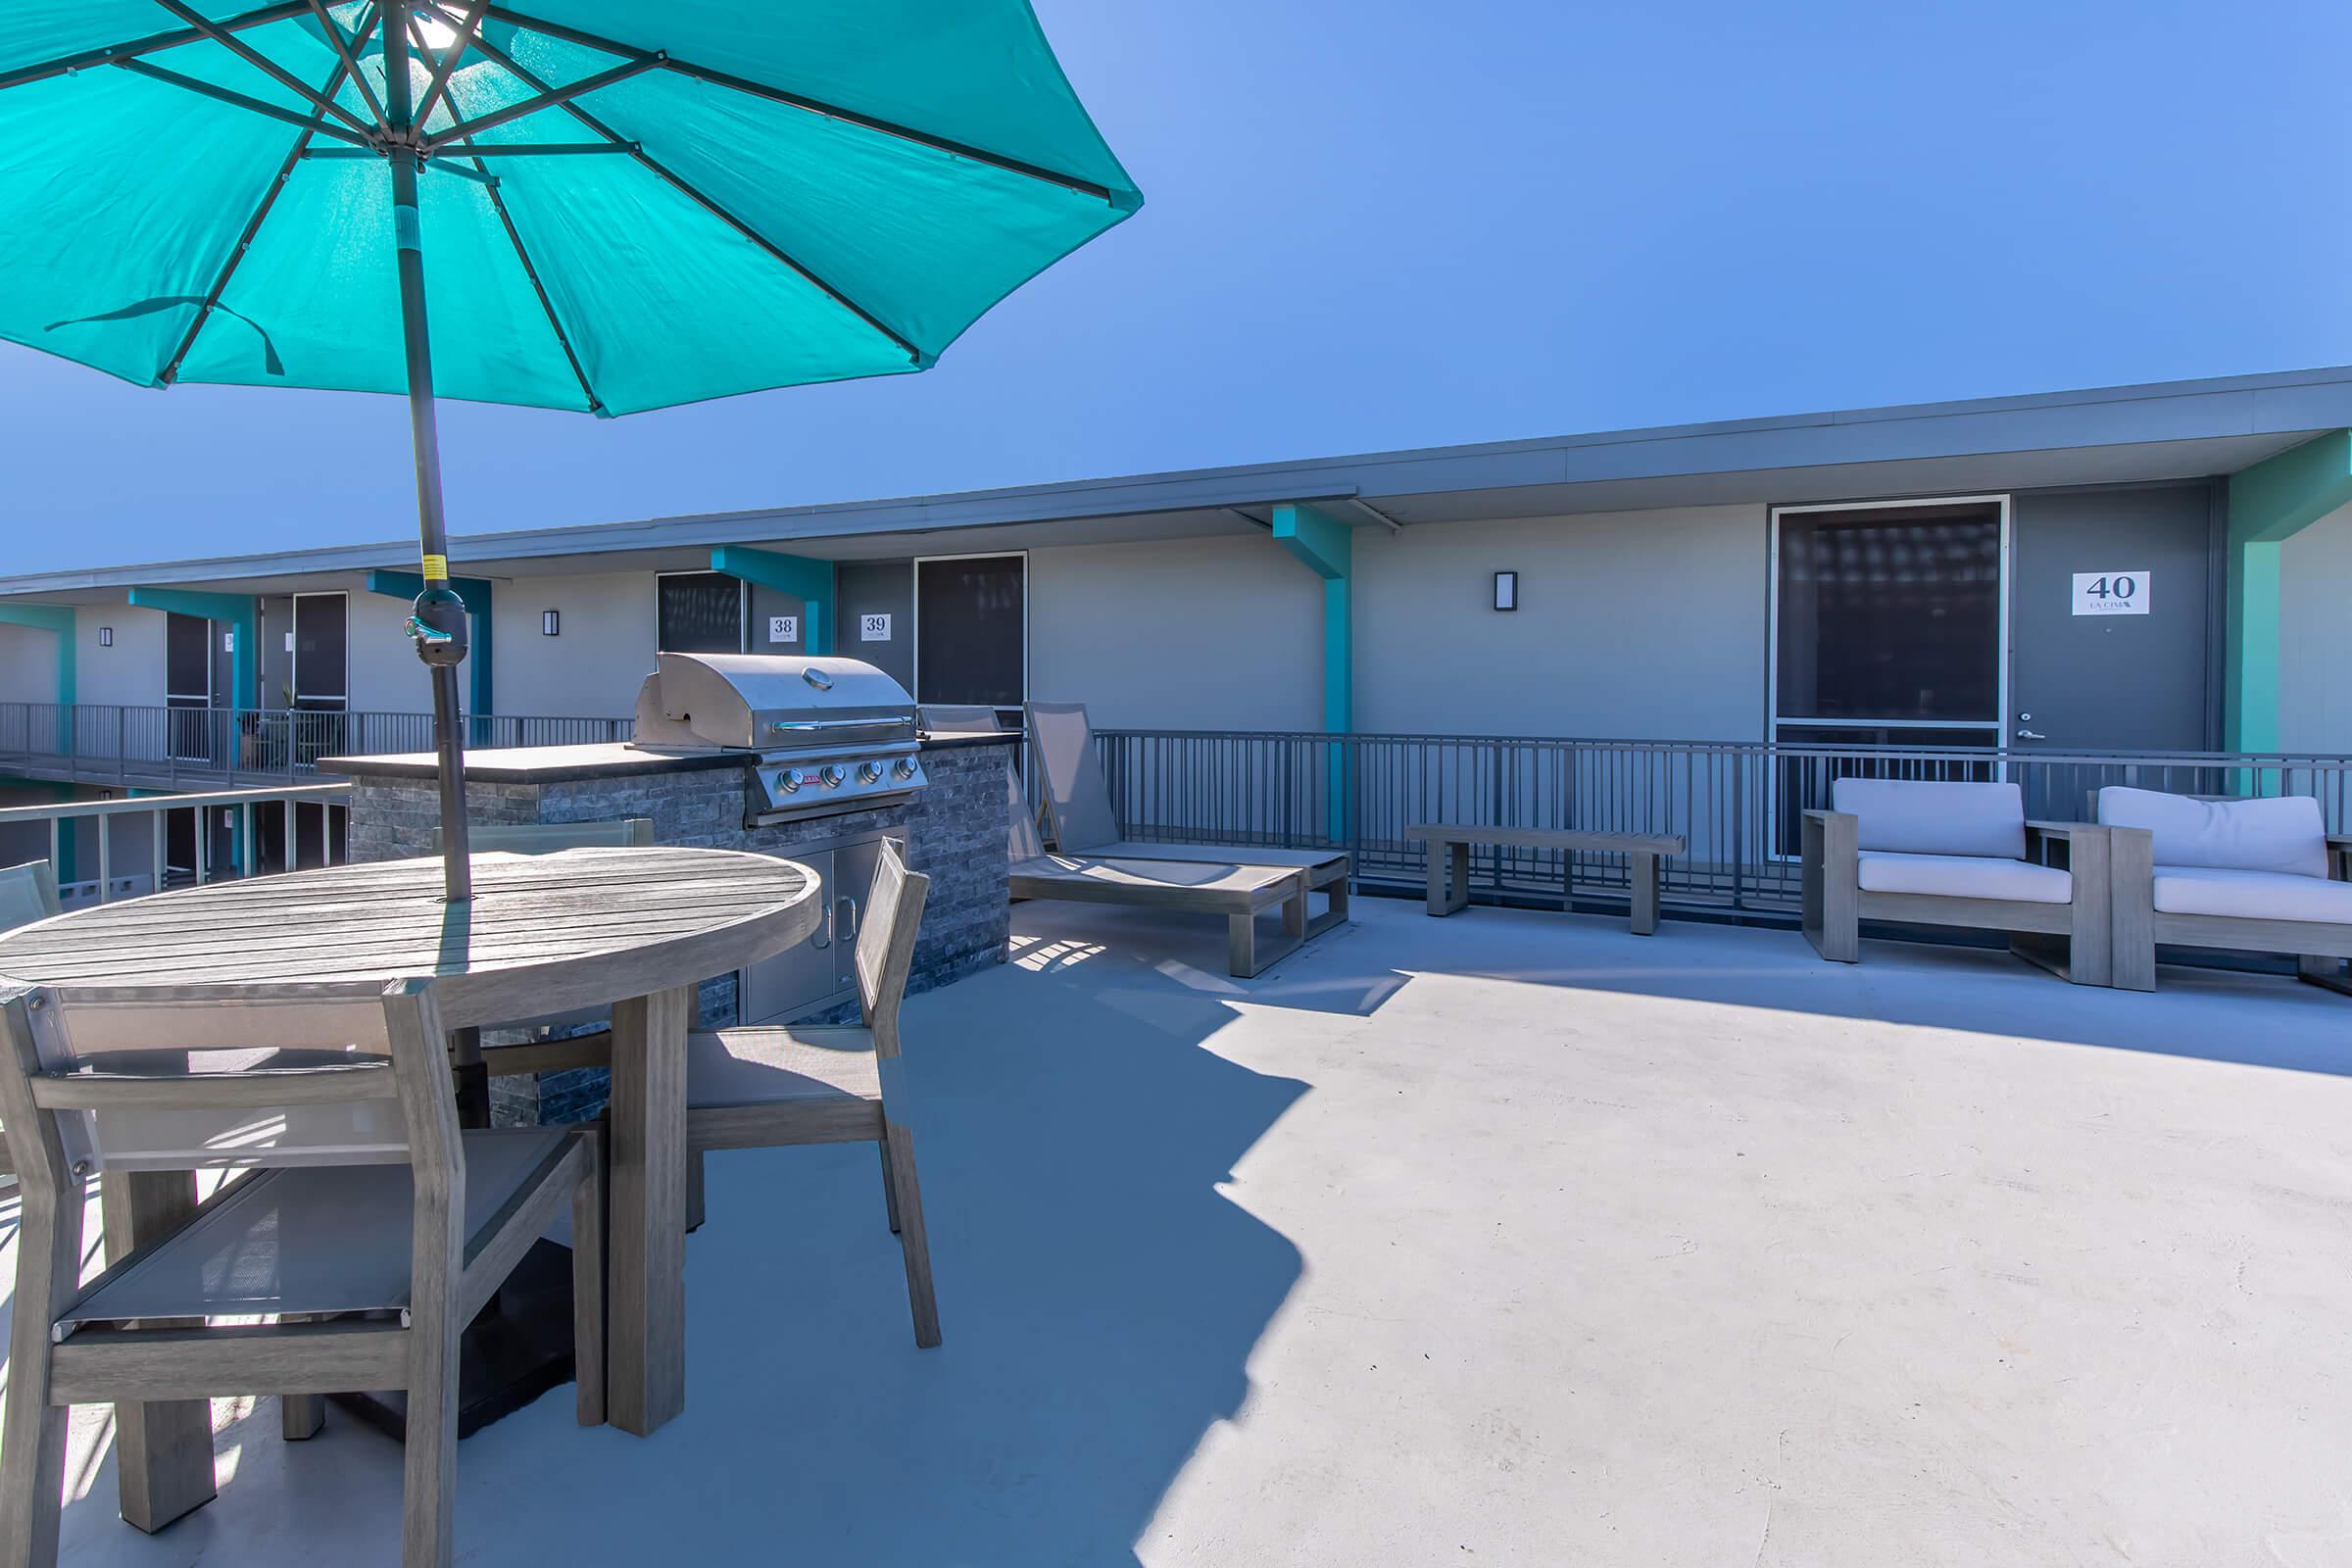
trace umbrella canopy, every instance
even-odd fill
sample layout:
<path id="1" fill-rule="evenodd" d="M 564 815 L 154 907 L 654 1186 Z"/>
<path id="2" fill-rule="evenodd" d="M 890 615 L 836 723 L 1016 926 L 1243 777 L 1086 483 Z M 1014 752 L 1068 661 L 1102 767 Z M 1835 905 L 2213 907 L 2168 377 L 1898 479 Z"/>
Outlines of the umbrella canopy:
<path id="1" fill-rule="evenodd" d="M 1076 99 L 1023 0 L 11 0 L 0 65 L 0 335 L 147 385 L 193 381 L 407 393 L 416 451 L 423 592 L 409 626 L 432 678 L 449 899 L 470 893 L 456 670 L 466 654 L 464 606 L 449 587 L 433 395 L 616 415 L 784 385 L 920 370 L 1005 293 L 1139 208 L 1142 199 Z"/>
<path id="2" fill-rule="evenodd" d="M 618 414 L 772 387 L 921 369 L 1005 293 L 1135 210 L 1141 199 L 1067 83 L 1024 0 L 521 0 L 517 2 L 413 7 L 409 74 L 423 153 L 419 207 L 435 391 L 448 397 Z M 212 0 L 15 0 L 0 50 L 0 336 L 148 385 L 191 381 L 407 392 L 396 270 L 382 6 L 368 3 L 240 5 Z"/>

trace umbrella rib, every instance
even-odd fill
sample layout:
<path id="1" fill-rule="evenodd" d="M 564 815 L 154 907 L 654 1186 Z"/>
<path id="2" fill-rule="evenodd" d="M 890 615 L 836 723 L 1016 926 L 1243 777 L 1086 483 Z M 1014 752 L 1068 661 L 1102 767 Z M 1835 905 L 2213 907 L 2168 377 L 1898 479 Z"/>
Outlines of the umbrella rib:
<path id="1" fill-rule="evenodd" d="M 179 0 L 153 0 L 161 8 L 206 35 L 324 113 L 333 116 L 364 136 L 373 134 L 377 128 L 344 109 L 329 96 L 321 96 L 283 68 L 234 34 L 225 31 Z"/>
<path id="2" fill-rule="evenodd" d="M 364 74 L 350 41 L 343 36 L 340 26 L 333 20 L 325 0 L 308 0 L 309 6 L 327 34 L 344 64 L 348 77 L 358 89 L 379 126 L 388 130 L 388 121 L 382 104 Z M 372 18 L 363 14 L 367 24 L 356 34 L 363 39 L 373 26 Z"/>
<path id="3" fill-rule="evenodd" d="M 497 179 L 491 177 L 476 149 L 452 149 L 468 152 L 487 188 L 487 192 L 518 261 L 540 304 L 551 328 L 586 399 L 588 413 L 594 414 L 603 408 L 571 341 L 560 319 L 540 274 L 501 194 Z M 450 96 L 453 118 L 458 114 L 458 104 L 454 93 Z M 465 47 L 463 33 L 453 52 Z M 601 146 L 579 150 L 612 151 Z M 453 168 L 444 161 L 442 168 Z"/>
<path id="4" fill-rule="evenodd" d="M 627 148 L 629 157 L 680 192 L 896 345 L 919 366 L 927 358 L 916 345 L 732 213 L 647 154 L 641 146 L 621 136 L 575 102 L 565 101 L 560 106 L 588 129 L 612 143 Z M 533 90 L 546 91 L 545 84 L 506 53 L 480 39 L 476 47 Z"/>
<path id="5" fill-rule="evenodd" d="M 1104 185 L 789 91 L 671 58 L 661 59 L 662 69 L 710 84 L 730 89 L 983 164 L 1009 172 L 1050 183 L 1107 202 L 1116 201 L 1115 193 Z M 548 22 L 492 2 L 486 12 L 495 19 L 569 42 L 637 61 L 649 58 L 649 52 L 591 32 Z"/>
<path id="6" fill-rule="evenodd" d="M 449 47 L 437 57 L 426 91 L 413 115 L 411 124 L 420 127 L 427 123 L 432 111 L 446 91 L 451 77 L 468 46 L 468 40 L 477 30 L 487 0 L 473 0 L 456 29 L 456 35 Z M 417 43 L 423 43 L 420 28 L 411 34 Z M 453 99 L 453 119 L 457 118 Z M 433 52 L 428 48 L 426 52 L 429 58 Z"/>
<path id="7" fill-rule="evenodd" d="M 315 129 L 321 128 L 316 122 L 297 138 L 224 262 L 193 321 L 157 378 L 166 387 L 173 383 L 180 367 L 215 309 L 293 172 L 309 148 Z M 344 56 L 325 91 L 337 91 L 346 73 L 357 75 L 357 61 L 348 51 L 338 51 Z M 362 19 L 372 23 L 372 12 L 366 12 Z"/>
<path id="8" fill-rule="evenodd" d="M 538 96 L 456 124 L 423 142 L 425 152 L 442 151 L 453 143 L 468 140 L 478 132 L 559 106 L 568 107 L 572 100 L 660 67 L 662 61 L 660 57 L 628 62 L 561 88 L 541 88 Z"/>
<path id="9" fill-rule="evenodd" d="M 162 68 L 138 58 L 123 58 L 110 62 L 119 69 L 278 121 L 365 149 L 373 145 L 368 138 L 325 123 L 322 117 L 306 115 Z"/>
<path id="10" fill-rule="evenodd" d="M 206 40 L 210 33 L 185 27 L 0 73 L 0 89 L 30 83 L 101 65 L 117 64 L 140 56 Z M 300 15 L 309 8 L 310 0 L 287 0 L 252 12 L 210 24 L 221 32 L 234 32 Z"/>

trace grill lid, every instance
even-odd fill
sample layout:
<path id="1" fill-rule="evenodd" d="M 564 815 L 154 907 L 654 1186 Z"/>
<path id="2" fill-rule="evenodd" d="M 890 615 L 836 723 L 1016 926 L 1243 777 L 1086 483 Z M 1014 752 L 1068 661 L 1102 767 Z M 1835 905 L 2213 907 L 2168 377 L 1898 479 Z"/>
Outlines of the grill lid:
<path id="1" fill-rule="evenodd" d="M 850 659 L 753 655 L 662 653 L 638 699 L 637 744 L 656 747 L 713 746 L 763 751 L 913 739 L 915 710 L 911 698 L 892 677 L 870 664 Z"/>

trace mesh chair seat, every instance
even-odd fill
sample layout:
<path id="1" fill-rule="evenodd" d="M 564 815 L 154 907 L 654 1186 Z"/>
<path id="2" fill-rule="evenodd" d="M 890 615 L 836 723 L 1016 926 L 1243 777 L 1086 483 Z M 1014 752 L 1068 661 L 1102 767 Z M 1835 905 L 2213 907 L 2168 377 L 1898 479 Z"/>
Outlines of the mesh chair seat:
<path id="1" fill-rule="evenodd" d="M 406 1163 L 265 1169 L 224 1190 L 183 1228 L 101 1276 L 57 1319 L 60 1339 L 76 1327 L 148 1319 L 315 1314 L 404 1310 L 410 1299 L 414 1176 Z M 516 1198 L 551 1173 L 575 1134 L 566 1128 L 463 1133 L 466 1234 L 476 1237 Z"/>

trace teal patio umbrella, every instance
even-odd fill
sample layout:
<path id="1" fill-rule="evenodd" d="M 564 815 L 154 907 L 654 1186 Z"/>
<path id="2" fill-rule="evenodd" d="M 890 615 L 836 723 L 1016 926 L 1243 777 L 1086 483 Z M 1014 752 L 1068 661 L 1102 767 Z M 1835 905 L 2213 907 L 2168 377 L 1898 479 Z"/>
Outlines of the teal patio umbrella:
<path id="1" fill-rule="evenodd" d="M 0 336 L 157 388 L 186 381 L 406 393 L 412 417 L 423 583 L 409 628 L 432 676 L 449 898 L 469 896 L 456 672 L 466 651 L 464 608 L 448 587 L 434 395 L 616 415 L 792 384 L 921 370 L 1007 292 L 1139 208 L 1142 199 L 1066 81 L 1025 0 L 10 0 L 0 57 Z"/>

